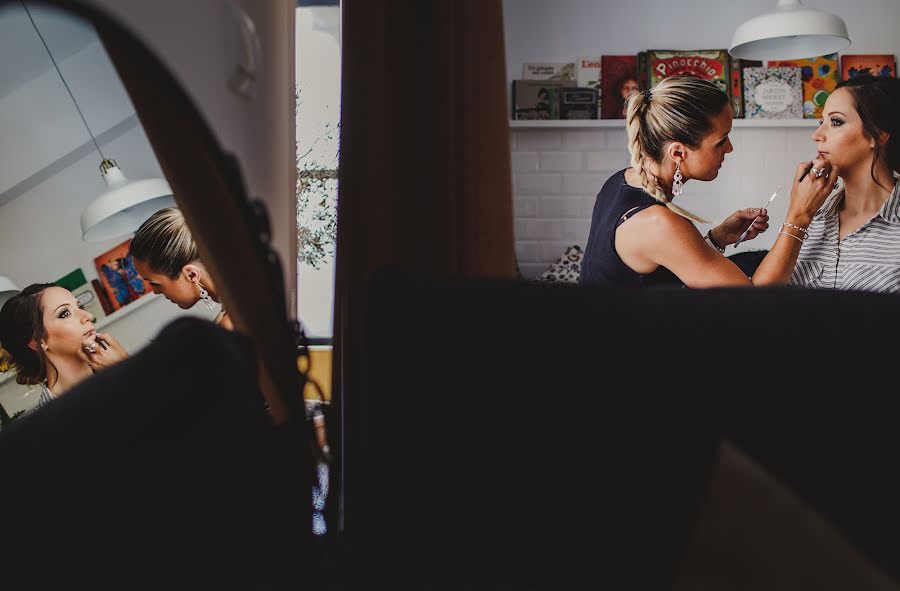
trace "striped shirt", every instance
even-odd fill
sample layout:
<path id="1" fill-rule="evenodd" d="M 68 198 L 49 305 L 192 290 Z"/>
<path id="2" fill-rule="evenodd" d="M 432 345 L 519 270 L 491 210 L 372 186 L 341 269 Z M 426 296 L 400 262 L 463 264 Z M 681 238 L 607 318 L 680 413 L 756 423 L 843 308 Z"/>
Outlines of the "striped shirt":
<path id="1" fill-rule="evenodd" d="M 900 292 L 900 183 L 897 183 L 888 199 L 877 214 L 855 231 L 847 235 L 841 240 L 839 236 L 839 206 L 844 196 L 843 189 L 830 197 L 814 216 L 809 228 L 809 237 L 804 241 L 790 283 L 806 287 L 878 292 Z"/>
<path id="2" fill-rule="evenodd" d="M 55 395 L 50 391 L 48 387 L 45 383 L 41 383 L 41 392 L 37 407 L 40 408 L 48 404 L 52 401 L 56 399 Z"/>

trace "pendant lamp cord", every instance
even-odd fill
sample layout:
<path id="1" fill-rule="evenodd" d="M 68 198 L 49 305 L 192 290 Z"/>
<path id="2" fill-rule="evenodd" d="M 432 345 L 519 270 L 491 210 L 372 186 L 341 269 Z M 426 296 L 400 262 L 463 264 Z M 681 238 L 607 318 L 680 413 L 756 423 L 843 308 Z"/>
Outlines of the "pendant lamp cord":
<path id="1" fill-rule="evenodd" d="M 43 44 L 46 51 L 70 97 L 74 106 L 80 117 L 91 139 L 100 155 L 102 160 L 106 160 L 105 156 L 90 129 L 83 114 L 78 105 L 72 92 L 64 78 L 57 63 L 52 54 L 44 38 L 40 32 L 31 13 L 30 12 L 24 0 L 20 0 L 23 7 L 30 21 L 38 36 Z"/>

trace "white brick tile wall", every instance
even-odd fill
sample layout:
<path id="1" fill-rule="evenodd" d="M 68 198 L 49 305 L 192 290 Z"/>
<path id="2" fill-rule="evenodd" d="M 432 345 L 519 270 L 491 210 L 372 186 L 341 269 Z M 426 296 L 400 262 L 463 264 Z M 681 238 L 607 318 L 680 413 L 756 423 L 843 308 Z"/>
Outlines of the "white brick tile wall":
<path id="1" fill-rule="evenodd" d="M 553 194 L 559 194 L 562 187 L 562 175 L 555 173 L 549 173 L 547 174 L 519 174 L 515 175 L 515 194 L 533 195 L 546 193 Z"/>
<path id="2" fill-rule="evenodd" d="M 584 217 L 585 205 L 585 201 L 589 201 L 591 206 L 593 205 L 594 197 L 564 196 L 544 196 L 539 199 L 538 212 L 538 217 L 545 219 L 552 218 L 579 218 Z"/>
<path id="3" fill-rule="evenodd" d="M 516 150 L 538 149 L 543 150 L 559 149 L 562 145 L 562 136 L 563 132 L 559 130 L 524 130 L 518 132 L 516 143 Z"/>
<path id="4" fill-rule="evenodd" d="M 570 130 L 563 134 L 563 144 L 566 150 L 589 150 L 606 147 L 606 139 L 608 135 L 604 130 L 597 130 L 589 129 L 587 130 Z"/>
<path id="5" fill-rule="evenodd" d="M 538 217 L 539 207 L 539 197 L 535 196 L 515 196 L 513 204 L 515 218 L 531 218 Z"/>
<path id="6" fill-rule="evenodd" d="M 541 273 L 572 244 L 585 245 L 596 195 L 609 176 L 628 165 L 624 128 L 591 128 L 593 129 L 513 130 L 511 142 L 514 174 L 514 203 L 517 254 L 521 273 L 528 279 Z M 687 184 L 680 204 L 700 216 L 718 222 L 737 209 L 760 206 L 779 184 L 786 186 L 770 208 L 770 231 L 760 238 L 740 246 L 738 251 L 770 248 L 787 210 L 791 178 L 798 162 L 809 159 L 816 149 L 811 138 L 814 128 L 733 128 L 731 138 L 736 150 L 727 156 L 718 178 L 710 183 L 692 181 Z M 709 226 L 697 225 L 704 232 Z"/>
<path id="7" fill-rule="evenodd" d="M 622 150 L 610 150 L 599 152 L 590 152 L 586 155 L 587 159 L 587 170 L 592 171 L 607 171 L 614 172 L 626 167 L 630 164 L 630 157 L 626 151 Z"/>
<path id="8" fill-rule="evenodd" d="M 512 173 L 520 173 L 538 172 L 539 168 L 539 152 L 526 152 L 512 151 Z"/>
<path id="9" fill-rule="evenodd" d="M 584 152 L 570 152 L 540 152 L 539 167 L 541 171 L 563 171 L 567 172 L 572 171 L 579 171 L 583 170 Z"/>

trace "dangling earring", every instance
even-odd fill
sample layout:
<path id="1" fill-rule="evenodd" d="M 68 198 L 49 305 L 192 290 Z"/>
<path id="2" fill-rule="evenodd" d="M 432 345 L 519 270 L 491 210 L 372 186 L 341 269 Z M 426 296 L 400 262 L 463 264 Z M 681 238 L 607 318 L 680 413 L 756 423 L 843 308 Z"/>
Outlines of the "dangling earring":
<path id="1" fill-rule="evenodd" d="M 675 171 L 674 178 L 672 185 L 672 192 L 673 198 L 677 197 L 682 194 L 683 188 L 683 176 L 680 168 L 680 164 L 676 162 L 676 167 Z"/>
<path id="2" fill-rule="evenodd" d="M 211 311 L 215 308 L 215 304 L 207 290 L 198 282 L 199 293 L 202 300 L 207 309 Z"/>

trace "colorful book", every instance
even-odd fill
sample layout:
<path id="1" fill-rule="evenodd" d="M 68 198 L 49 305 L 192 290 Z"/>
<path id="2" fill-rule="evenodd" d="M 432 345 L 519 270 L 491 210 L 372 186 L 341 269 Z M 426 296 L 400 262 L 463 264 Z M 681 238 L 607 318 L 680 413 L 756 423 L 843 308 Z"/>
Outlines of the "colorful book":
<path id="1" fill-rule="evenodd" d="M 835 90 L 838 82 L 838 57 L 835 53 L 819 57 L 789 60 L 767 61 L 767 67 L 799 67 L 801 71 L 801 76 L 803 91 L 803 118 L 820 119 L 825 102 L 830 94 Z"/>
<path id="2" fill-rule="evenodd" d="M 730 65 L 731 73 L 731 95 L 733 114 L 735 118 L 745 118 L 745 112 L 743 90 L 743 69 L 749 67 L 758 67 L 763 66 L 762 61 L 756 60 L 737 59 L 732 57 Z"/>
<path id="3" fill-rule="evenodd" d="M 847 80 L 857 75 L 868 75 L 877 76 L 896 77 L 896 60 L 894 55 L 876 54 L 857 54 L 855 55 L 842 55 L 840 59 L 841 61 L 841 80 Z"/>
<path id="4" fill-rule="evenodd" d="M 744 105 L 747 119 L 799 119 L 803 118 L 802 97 L 802 85 L 800 67 L 749 67 L 743 69 L 744 87 Z"/>
<path id="5" fill-rule="evenodd" d="M 634 55 L 603 55 L 601 62 L 602 71 L 600 87 L 601 96 L 600 119 L 624 119 L 625 98 L 630 91 L 639 89 L 638 66 L 638 57 Z"/>
<path id="6" fill-rule="evenodd" d="M 542 120 L 559 119 L 559 94 L 560 88 L 574 87 L 574 81 L 545 80 L 514 80 L 512 84 L 512 120 Z"/>
<path id="7" fill-rule="evenodd" d="M 648 90 L 650 86 L 649 77 L 648 51 L 642 51 L 637 53 L 638 78 L 639 91 Z"/>
<path id="8" fill-rule="evenodd" d="M 602 66 L 601 57 L 579 57 L 576 62 L 576 83 L 579 88 L 594 88 L 597 92 L 597 106 L 599 110 L 602 101 L 601 78 Z"/>
<path id="9" fill-rule="evenodd" d="M 527 62 L 523 64 L 523 73 L 522 78 L 525 80 L 547 80 L 576 81 L 575 62 L 570 62 L 566 63 L 562 62 Z"/>
<path id="10" fill-rule="evenodd" d="M 713 50 L 694 50 L 688 51 L 666 50 L 648 50 L 648 57 L 649 85 L 651 89 L 662 80 L 668 77 L 678 75 L 689 75 L 713 82 L 725 93 L 730 96 L 731 81 L 730 70 L 730 57 L 726 49 L 715 49 Z"/>

